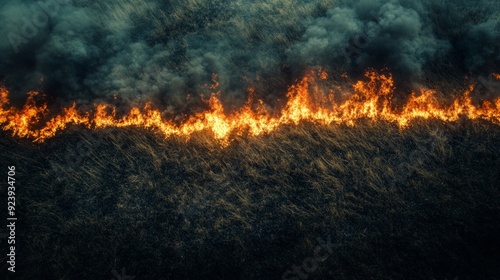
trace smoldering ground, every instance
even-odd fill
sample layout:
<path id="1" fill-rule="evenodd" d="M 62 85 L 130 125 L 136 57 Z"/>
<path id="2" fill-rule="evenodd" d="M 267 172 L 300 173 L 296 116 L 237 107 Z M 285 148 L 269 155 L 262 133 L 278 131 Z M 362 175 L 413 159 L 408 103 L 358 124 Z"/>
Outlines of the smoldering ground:
<path id="1" fill-rule="evenodd" d="M 395 74 L 398 85 L 424 84 L 427 77 L 452 73 L 463 75 L 488 73 L 499 69 L 500 55 L 500 3 L 494 0 L 468 1 L 393 0 L 389 1 L 344 1 L 308 0 L 239 1 L 216 0 L 164 1 L 114 0 L 97 2 L 84 0 L 54 0 L 32 1 L 0 0 L 0 79 L 11 91 L 14 98 L 22 99 L 25 92 L 35 89 L 43 91 L 52 100 L 60 102 L 76 101 L 82 104 L 99 101 L 110 102 L 117 98 L 125 104 L 149 100 L 171 112 L 184 111 L 199 100 L 199 94 L 211 92 L 206 84 L 212 84 L 212 74 L 217 73 L 220 84 L 221 98 L 226 105 L 238 107 L 245 101 L 248 87 L 253 86 L 260 97 L 271 105 L 284 95 L 286 88 L 308 68 L 318 66 L 329 69 L 346 71 L 355 77 L 368 67 L 379 68 L 386 67 Z"/>

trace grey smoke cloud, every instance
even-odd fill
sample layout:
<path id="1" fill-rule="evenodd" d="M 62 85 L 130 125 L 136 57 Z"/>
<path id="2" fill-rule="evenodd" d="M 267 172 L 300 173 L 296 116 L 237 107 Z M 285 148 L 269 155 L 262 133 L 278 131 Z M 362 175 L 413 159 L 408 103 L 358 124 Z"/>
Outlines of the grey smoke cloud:
<path id="1" fill-rule="evenodd" d="M 318 64 L 327 62 L 331 65 L 344 64 L 349 68 L 362 70 L 368 67 L 380 68 L 386 66 L 410 80 L 422 77 L 423 68 L 428 61 L 442 58 L 451 46 L 447 41 L 438 38 L 434 35 L 430 21 L 425 17 L 423 6 L 414 2 L 392 0 L 394 1 L 359 1 L 353 5 L 331 9 L 325 17 L 317 18 L 307 29 L 301 41 L 289 49 L 289 58 L 296 63 Z"/>
<path id="2" fill-rule="evenodd" d="M 464 61 L 466 65 L 475 70 L 479 70 L 483 67 L 486 67 L 494 71 L 495 65 L 491 65 L 496 62 L 498 67 L 500 60 L 500 23 L 496 20 L 489 19 L 489 20 L 471 26 L 464 37 L 464 39 L 460 41 L 460 46 L 463 48 L 465 61 Z"/>
<path id="3" fill-rule="evenodd" d="M 484 0 L 477 2 L 443 0 L 439 2 L 427 0 L 415 1 L 400 0 L 380 1 L 316 1 L 282 0 L 262 1 L 234 0 L 204 1 L 200 0 L 176 1 L 113 0 L 96 2 L 85 0 L 54 0 L 36 1 L 0 0 L 0 79 L 18 96 L 31 89 L 40 89 L 62 102 L 73 100 L 83 103 L 98 101 L 113 101 L 115 96 L 126 103 L 153 99 L 156 104 L 182 111 L 200 94 L 210 92 L 206 85 L 211 83 L 212 73 L 217 73 L 223 100 L 237 105 L 244 101 L 247 88 L 252 85 L 259 89 L 261 95 L 271 100 L 283 93 L 286 87 L 308 67 L 321 66 L 327 68 L 343 67 L 355 75 L 368 67 L 380 68 L 386 66 L 400 78 L 409 82 L 418 81 L 432 74 L 432 66 L 446 62 L 465 74 L 469 71 L 494 71 L 499 69 L 499 30 L 500 6 L 493 0 Z M 57 10 L 43 8 L 53 3 L 59 3 Z"/>

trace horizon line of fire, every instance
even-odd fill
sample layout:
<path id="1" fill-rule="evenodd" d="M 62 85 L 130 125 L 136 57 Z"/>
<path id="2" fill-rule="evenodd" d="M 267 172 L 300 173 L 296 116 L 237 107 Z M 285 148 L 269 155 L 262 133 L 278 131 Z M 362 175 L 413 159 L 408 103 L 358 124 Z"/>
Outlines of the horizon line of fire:
<path id="1" fill-rule="evenodd" d="M 437 119 L 447 122 L 457 121 L 462 118 L 486 120 L 500 125 L 500 97 L 485 99 L 477 102 L 471 97 L 477 88 L 477 84 L 470 85 L 466 91 L 447 105 L 442 105 L 438 100 L 436 91 L 422 88 L 412 92 L 406 102 L 396 111 L 392 103 L 395 87 L 391 73 L 381 73 L 374 70 L 367 70 L 363 79 L 352 83 L 349 92 L 337 85 L 324 86 L 328 81 L 328 73 L 322 69 L 310 71 L 288 89 L 286 104 L 278 114 L 269 113 L 260 99 L 255 104 L 252 93 L 242 108 L 234 113 L 226 115 L 222 103 L 218 97 L 221 91 L 213 92 L 207 102 L 210 108 L 203 112 L 194 114 L 180 124 L 164 119 L 160 110 L 153 108 L 152 103 L 147 103 L 141 108 L 135 107 L 122 117 L 116 117 L 116 107 L 106 104 L 97 104 L 91 112 L 79 112 L 74 103 L 46 122 L 44 118 L 49 112 L 46 102 L 40 105 L 34 100 L 38 92 L 29 92 L 27 100 L 22 108 L 9 107 L 9 91 L 0 85 L 0 125 L 4 131 L 10 131 L 13 137 L 29 138 L 36 142 L 43 142 L 72 125 L 83 125 L 91 130 L 108 127 L 127 127 L 132 126 L 155 130 L 167 137 L 176 135 L 188 137 L 196 132 L 207 130 L 212 132 L 215 139 L 224 144 L 229 143 L 233 134 L 241 135 L 245 133 L 255 136 L 271 132 L 281 125 L 298 124 L 303 121 L 309 121 L 327 126 L 333 123 L 354 126 L 357 120 L 366 119 L 395 123 L 401 128 L 407 127 L 410 122 L 416 119 Z M 214 85 L 209 88 L 215 90 L 219 85 L 214 76 Z M 493 79 L 500 80 L 500 74 L 492 74 Z M 339 102 L 338 91 L 344 97 Z"/>

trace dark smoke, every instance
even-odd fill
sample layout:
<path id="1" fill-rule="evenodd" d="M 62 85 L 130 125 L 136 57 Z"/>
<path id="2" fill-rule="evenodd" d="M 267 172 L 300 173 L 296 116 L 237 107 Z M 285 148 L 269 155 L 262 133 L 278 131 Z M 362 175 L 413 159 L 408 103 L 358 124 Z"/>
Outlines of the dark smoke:
<path id="1" fill-rule="evenodd" d="M 271 1 L 227 0 L 149 1 L 129 0 L 92 1 L 84 0 L 56 0 L 34 1 L 0 0 L 0 79 L 18 97 L 28 90 L 40 89 L 59 102 L 74 100 L 83 103 L 98 101 L 114 102 L 115 96 L 124 103 L 151 100 L 172 112 L 183 111 L 203 93 L 209 94 L 212 74 L 217 72 L 223 101 L 238 107 L 245 99 L 247 88 L 253 85 L 261 96 L 270 102 L 281 96 L 288 85 L 309 67 L 340 68 L 346 69 L 354 76 L 369 67 L 378 68 L 386 67 L 396 74 L 397 81 L 408 83 L 420 82 L 444 66 L 462 74 L 498 72 L 500 59 L 500 2 L 493 0 L 471 1 L 431 0 L 413 1 L 408 0 L 376 1 L 325 1 L 275 0 Z"/>

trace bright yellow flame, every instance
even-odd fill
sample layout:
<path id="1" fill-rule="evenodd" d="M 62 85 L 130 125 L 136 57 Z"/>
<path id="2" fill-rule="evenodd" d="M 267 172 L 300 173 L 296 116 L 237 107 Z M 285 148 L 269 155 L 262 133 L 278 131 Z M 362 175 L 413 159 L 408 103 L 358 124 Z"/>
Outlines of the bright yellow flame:
<path id="1" fill-rule="evenodd" d="M 290 87 L 287 94 L 288 101 L 278 116 L 265 110 L 262 100 L 257 100 L 260 106 L 254 110 L 253 89 L 249 90 L 249 98 L 244 106 L 235 113 L 227 115 L 218 97 L 219 93 L 215 93 L 207 100 L 209 107 L 207 111 L 193 115 L 186 121 L 179 125 L 162 118 L 161 112 L 149 103 L 142 108 L 134 107 L 124 117 L 116 117 L 116 107 L 105 104 L 96 105 L 92 112 L 79 112 L 74 104 L 70 107 L 63 109 L 61 113 L 46 122 L 41 121 L 48 113 L 47 104 L 38 105 L 35 99 L 37 92 L 29 92 L 27 101 L 21 109 L 9 106 L 8 93 L 6 88 L 0 87 L 0 124 L 3 130 L 11 131 L 13 136 L 31 138 L 36 142 L 42 142 L 73 124 L 83 125 L 89 128 L 122 127 L 140 127 L 157 131 L 168 137 L 176 135 L 188 137 L 198 131 L 210 131 L 222 145 L 230 144 L 232 136 L 246 133 L 255 136 L 271 132 L 281 125 L 298 124 L 305 120 L 323 125 L 336 124 L 354 125 L 358 120 L 365 119 L 395 123 L 402 128 L 406 127 L 411 121 L 419 118 L 426 119 L 436 119 L 448 122 L 455 121 L 465 116 L 471 119 L 482 119 L 500 125 L 500 98 L 491 101 L 487 100 L 475 105 L 471 97 L 475 85 L 471 85 L 463 95 L 453 100 L 452 105 L 444 106 L 439 103 L 434 90 L 422 89 L 412 93 L 405 104 L 399 109 L 395 109 L 392 103 L 395 88 L 392 75 L 377 72 L 370 70 L 365 73 L 365 79 L 354 83 L 350 92 L 341 92 L 344 100 L 337 100 L 335 92 L 339 87 L 323 85 L 329 77 L 326 70 L 311 71 L 295 84 Z M 219 85 L 214 74 L 214 84 L 209 88 L 215 90 Z M 493 74 L 494 79 L 500 79 L 500 74 Z"/>

